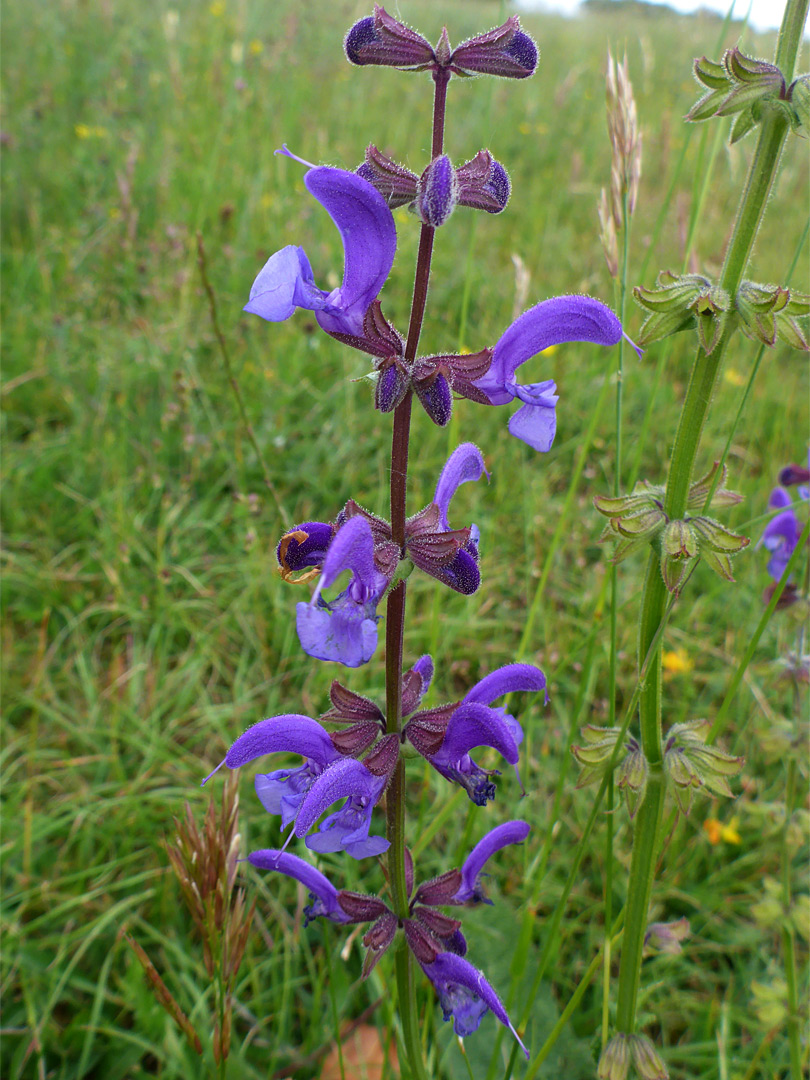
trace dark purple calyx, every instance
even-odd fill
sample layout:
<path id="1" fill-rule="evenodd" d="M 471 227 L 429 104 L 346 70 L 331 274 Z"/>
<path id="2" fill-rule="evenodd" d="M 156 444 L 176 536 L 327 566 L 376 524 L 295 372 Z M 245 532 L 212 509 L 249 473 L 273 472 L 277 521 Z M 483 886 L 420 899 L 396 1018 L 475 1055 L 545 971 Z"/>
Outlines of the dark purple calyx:
<path id="1" fill-rule="evenodd" d="M 427 929 L 412 919 L 405 919 L 402 923 L 407 943 L 417 960 L 422 964 L 432 964 L 442 950 L 442 946 Z"/>
<path id="2" fill-rule="evenodd" d="M 316 522 L 306 522 L 288 531 L 279 542 L 276 553 L 281 576 L 286 581 L 307 581 L 317 576 L 334 533 L 333 527 L 330 523 Z M 306 570 L 310 571 L 299 578 L 293 578 L 292 574 Z"/>
<path id="3" fill-rule="evenodd" d="M 377 919 L 389 910 L 386 904 L 376 897 L 340 889 L 337 893 L 337 901 L 340 907 L 353 923 L 361 923 Z"/>
<path id="4" fill-rule="evenodd" d="M 538 50 L 533 40 L 520 29 L 518 16 L 513 15 L 502 25 L 483 34 L 477 35 L 464 42 L 453 51 L 448 65 L 454 73 L 461 75 L 486 74 L 510 78 L 526 78 L 534 73 L 538 60 Z"/>
<path id="5" fill-rule="evenodd" d="M 460 869 L 453 869 L 420 885 L 417 890 L 413 902 L 432 906 L 453 904 L 455 896 L 462 884 L 462 875 Z"/>
<path id="6" fill-rule="evenodd" d="M 417 214 L 424 223 L 433 227 L 438 227 L 445 223 L 457 205 L 459 187 L 455 172 L 449 158 L 445 153 L 435 158 L 426 168 L 419 179 L 415 207 Z"/>
<path id="7" fill-rule="evenodd" d="M 782 469 L 779 474 L 779 484 L 786 486 L 791 486 L 799 484 L 807 484 L 810 480 L 810 469 L 796 464 L 791 464 Z"/>
<path id="8" fill-rule="evenodd" d="M 383 776 L 390 778 L 398 761 L 400 746 L 399 734 L 391 733 L 384 736 L 362 762 L 374 776 Z"/>
<path id="9" fill-rule="evenodd" d="M 425 38 L 390 16 L 380 5 L 375 4 L 373 16 L 363 18 L 353 25 L 347 33 L 344 44 L 347 57 L 353 63 L 360 66 L 372 64 L 397 67 L 409 70 L 421 70 L 433 65 L 434 51 Z"/>
<path id="10" fill-rule="evenodd" d="M 352 26 L 345 38 L 345 50 L 349 60 L 356 65 L 376 64 L 410 70 L 447 70 L 459 76 L 487 74 L 510 78 L 525 78 L 534 73 L 538 59 L 537 47 L 530 37 L 520 29 L 518 16 L 512 16 L 501 26 L 469 39 L 453 50 L 445 27 L 434 50 L 421 35 L 391 17 L 380 5 L 375 4 L 373 16 L 363 18 Z"/>
<path id="11" fill-rule="evenodd" d="M 398 927 L 397 917 L 388 909 L 374 924 L 364 936 L 362 940 L 367 949 L 362 972 L 362 978 L 367 978 L 381 957 L 392 943 Z"/>
<path id="12" fill-rule="evenodd" d="M 505 168 L 486 149 L 482 149 L 476 156 L 455 171 L 459 187 L 458 204 L 493 213 L 500 213 L 507 204 L 511 191 L 511 184 Z"/>
<path id="13" fill-rule="evenodd" d="M 440 939 L 446 939 L 451 937 L 461 928 L 461 922 L 429 907 L 415 906 L 412 911 L 413 917 L 419 921 L 431 934 Z"/>
<path id="14" fill-rule="evenodd" d="M 330 733 L 329 737 L 334 747 L 339 753 L 355 757 L 358 756 L 372 746 L 380 734 L 380 724 L 372 721 L 362 721 L 336 732 Z"/>
<path id="15" fill-rule="evenodd" d="M 482 378 L 488 371 L 492 360 L 493 350 L 488 348 L 473 354 L 443 355 L 418 358 L 413 365 L 412 381 L 415 392 L 430 418 L 441 427 L 447 424 L 452 412 L 452 394 L 455 393 L 482 404 L 491 404 L 486 395 L 474 385 L 475 380 Z"/>
<path id="16" fill-rule="evenodd" d="M 402 356 L 404 349 L 403 338 L 382 314 L 380 301 L 376 299 L 371 303 L 364 316 L 362 336 L 327 330 L 331 337 L 381 360 L 394 356 Z"/>
<path id="17" fill-rule="evenodd" d="M 382 712 L 373 701 L 349 690 L 335 679 L 331 685 L 329 695 L 333 707 L 319 719 L 334 722 L 345 722 L 374 721 L 382 725 L 384 719 Z"/>
<path id="18" fill-rule="evenodd" d="M 356 173 L 374 186 L 386 201 L 391 209 L 410 204 L 416 199 L 419 177 L 413 172 L 382 153 L 375 145 L 370 144 L 367 148 L 364 162 L 356 169 Z"/>
<path id="19" fill-rule="evenodd" d="M 408 722 L 403 729 L 403 734 L 418 752 L 428 759 L 438 752 L 444 740 L 449 721 L 453 713 L 461 703 L 455 702 L 415 714 Z"/>

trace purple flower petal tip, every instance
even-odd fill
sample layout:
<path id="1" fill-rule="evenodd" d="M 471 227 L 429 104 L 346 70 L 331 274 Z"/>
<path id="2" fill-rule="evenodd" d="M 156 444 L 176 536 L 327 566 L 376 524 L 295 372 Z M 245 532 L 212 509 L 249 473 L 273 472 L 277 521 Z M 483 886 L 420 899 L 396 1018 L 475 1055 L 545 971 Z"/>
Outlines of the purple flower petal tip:
<path id="1" fill-rule="evenodd" d="M 309 890 L 312 902 L 304 909 L 307 924 L 311 919 L 321 916 L 338 923 L 350 922 L 349 917 L 341 908 L 337 899 L 337 891 L 328 879 L 319 871 L 297 856 L 278 849 L 263 849 L 248 854 L 247 861 L 255 867 L 281 873 L 298 881 Z"/>
<path id="2" fill-rule="evenodd" d="M 481 972 L 461 956 L 449 952 L 439 953 L 433 963 L 422 965 L 424 971 L 433 984 L 438 996 L 445 1020 L 453 1019 L 455 1033 L 463 1037 L 477 1030 L 484 1014 L 489 1010 L 511 1031 L 528 1060 L 528 1051 L 513 1026 L 504 1007 L 494 989 Z"/>
<path id="3" fill-rule="evenodd" d="M 515 820 L 505 823 L 489 831 L 473 849 L 462 866 L 462 883 L 454 898 L 456 903 L 490 903 L 480 883 L 480 876 L 486 863 L 496 852 L 509 845 L 522 843 L 530 831 L 530 826 L 525 822 Z"/>

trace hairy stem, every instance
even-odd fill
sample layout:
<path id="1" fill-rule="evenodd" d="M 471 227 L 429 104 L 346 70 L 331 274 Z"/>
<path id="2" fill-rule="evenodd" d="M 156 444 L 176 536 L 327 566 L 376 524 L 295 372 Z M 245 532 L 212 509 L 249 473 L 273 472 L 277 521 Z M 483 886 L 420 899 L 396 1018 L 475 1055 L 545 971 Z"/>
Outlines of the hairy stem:
<path id="1" fill-rule="evenodd" d="M 643 944 L 660 836 L 660 824 L 664 790 L 662 762 L 660 637 L 639 704 L 642 747 L 651 770 L 647 793 L 636 819 L 628 892 L 626 926 L 621 954 L 616 1025 L 620 1032 L 634 1033 Z M 720 278 L 720 285 L 734 298 L 738 291 L 772 187 L 789 125 L 781 113 L 774 112 L 763 119 Z M 734 322 L 731 318 L 716 347 L 708 354 L 698 348 L 672 454 L 664 508 L 671 520 L 683 517 L 700 439 L 728 343 L 734 331 Z M 646 657 L 663 618 L 667 596 L 659 568 L 658 554 L 652 551 L 648 563 L 640 620 L 638 650 L 639 659 Z M 788 0 L 776 55 L 787 81 L 791 79 L 809 0 Z"/>
<path id="2" fill-rule="evenodd" d="M 406 581 L 401 581 L 389 594 L 386 612 L 386 731 L 398 735 L 402 729 L 401 700 L 404 630 L 406 603 Z M 400 920 L 407 917 L 409 900 L 405 877 L 405 779 L 404 762 L 400 757 L 387 792 L 387 834 L 390 844 L 388 855 L 389 880 L 394 908 Z M 410 389 L 394 413 L 392 439 L 390 486 L 390 516 L 393 538 L 404 556 L 408 463 L 412 394 Z M 403 942 L 397 950 L 395 959 L 399 1010 L 406 1053 L 412 1076 L 417 1080 L 426 1080 L 419 1034 L 412 957 Z M 423 224 L 421 231 L 414 282 L 414 290 L 404 359 L 410 364 L 416 357 L 427 299 L 435 228 Z M 435 85 L 432 145 L 432 157 L 442 153 L 447 85 L 451 73 L 445 70 L 438 70 L 433 76 Z"/>

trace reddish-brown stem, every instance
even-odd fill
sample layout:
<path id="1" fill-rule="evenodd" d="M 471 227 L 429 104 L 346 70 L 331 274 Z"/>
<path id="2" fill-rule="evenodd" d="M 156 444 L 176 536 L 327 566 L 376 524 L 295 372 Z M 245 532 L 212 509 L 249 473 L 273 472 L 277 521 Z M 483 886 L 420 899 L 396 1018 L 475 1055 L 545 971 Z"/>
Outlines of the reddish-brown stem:
<path id="1" fill-rule="evenodd" d="M 386 612 L 386 731 L 398 734 L 401 730 L 401 689 L 406 592 L 406 583 L 403 579 L 389 594 Z M 404 556 L 408 458 L 412 395 L 410 390 L 395 411 L 393 420 L 390 487 L 391 501 L 390 507 L 392 536 Z M 404 876 L 404 768 L 401 759 L 387 791 L 388 837 L 391 843 L 388 855 L 390 881 L 395 908 L 400 916 L 407 916 L 408 900 Z M 435 229 L 423 224 L 421 231 L 414 282 L 414 290 L 404 359 L 410 364 L 416 357 L 427 298 Z M 442 153 L 448 72 L 441 69 L 433 74 L 435 83 L 432 151 L 433 158 Z"/>

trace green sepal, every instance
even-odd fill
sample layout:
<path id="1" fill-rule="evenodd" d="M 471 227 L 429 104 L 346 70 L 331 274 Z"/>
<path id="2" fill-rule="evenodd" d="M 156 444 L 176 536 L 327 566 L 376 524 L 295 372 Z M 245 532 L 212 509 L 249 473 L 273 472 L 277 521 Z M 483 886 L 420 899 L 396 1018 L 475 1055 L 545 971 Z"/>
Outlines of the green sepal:
<path id="1" fill-rule="evenodd" d="M 649 316 L 642 326 L 636 340 L 639 347 L 645 348 L 656 341 L 676 333 L 689 329 L 694 326 L 694 317 L 690 312 L 674 311 Z"/>
<path id="2" fill-rule="evenodd" d="M 694 61 L 694 71 L 697 78 L 702 84 L 712 89 L 722 89 L 727 86 L 730 80 L 725 68 L 721 63 L 713 62 L 704 56 Z"/>
<path id="3" fill-rule="evenodd" d="M 716 114 L 718 108 L 727 96 L 728 86 L 728 82 L 723 89 L 712 90 L 701 98 L 697 102 L 684 117 L 684 121 L 689 122 L 699 122 L 710 118 Z"/>
<path id="4" fill-rule="evenodd" d="M 802 329 L 795 319 L 787 315 L 779 314 L 776 318 L 776 322 L 777 336 L 795 349 L 803 351 L 810 351 L 810 342 Z"/>
<path id="5" fill-rule="evenodd" d="M 644 496 L 633 494 L 615 497 L 597 496 L 593 497 L 593 504 L 597 511 L 607 517 L 619 517 L 635 511 L 648 504 L 648 500 Z"/>
<path id="6" fill-rule="evenodd" d="M 720 554 L 715 552 L 710 549 L 703 549 L 701 552 L 701 557 L 711 569 L 721 577 L 730 582 L 734 582 L 730 559 L 727 555 Z"/>
<path id="7" fill-rule="evenodd" d="M 659 285 L 653 289 L 636 286 L 633 290 L 634 297 L 641 306 L 654 313 L 676 311 L 684 311 L 684 301 L 691 300 L 702 291 L 711 287 L 711 281 L 697 275 L 689 275 L 677 277 L 668 272 L 662 272 L 658 278 Z"/>
<path id="8" fill-rule="evenodd" d="M 805 75 L 795 80 L 789 91 L 789 97 L 792 107 L 792 118 L 791 125 L 795 133 L 802 138 L 810 138 L 810 75 Z"/>
<path id="9" fill-rule="evenodd" d="M 735 505 L 742 501 L 743 496 L 725 488 L 728 470 L 724 463 L 721 468 L 719 461 L 715 461 L 711 469 L 702 477 L 692 483 L 689 489 L 687 504 L 687 510 L 702 510 L 718 469 L 721 470 L 720 480 L 712 498 L 711 506 L 723 507 Z"/>
<path id="10" fill-rule="evenodd" d="M 714 115 L 719 116 L 728 116 L 747 108 L 762 99 L 775 93 L 776 87 L 771 83 L 763 80 L 755 83 L 746 83 L 740 84 L 725 97 L 716 109 Z"/>
<path id="11" fill-rule="evenodd" d="M 680 591 L 687 578 L 694 560 L 677 559 L 670 556 L 662 550 L 660 561 L 660 567 L 664 583 L 668 592 L 677 596 L 680 595 Z"/>
<path id="12" fill-rule="evenodd" d="M 697 325 L 700 344 L 707 356 L 713 351 L 720 339 L 726 317 L 726 312 L 716 313 L 709 309 L 705 309 L 697 314 Z"/>
<path id="13" fill-rule="evenodd" d="M 729 139 L 730 144 L 734 144 L 744 137 L 750 131 L 756 126 L 758 122 L 754 115 L 753 109 L 749 107 L 741 111 L 737 116 L 732 127 Z"/>
<path id="14" fill-rule="evenodd" d="M 639 539 L 650 540 L 662 529 L 666 522 L 666 516 L 662 510 L 657 507 L 652 507 L 639 513 L 622 517 L 611 518 L 611 527 L 627 539 Z"/>
<path id="15" fill-rule="evenodd" d="M 701 551 L 707 546 L 714 551 L 729 554 L 736 554 L 751 543 L 749 538 L 732 532 L 717 522 L 709 518 L 700 516 L 689 520 L 700 535 L 700 545 Z"/>
<path id="16" fill-rule="evenodd" d="M 784 88 L 784 80 L 780 68 L 768 62 L 757 60 L 747 56 L 736 47 L 726 51 L 723 57 L 723 66 L 729 77 L 736 82 L 756 84 L 766 83 Z"/>
<path id="17" fill-rule="evenodd" d="M 639 539 L 622 539 L 617 541 L 616 546 L 609 560 L 612 565 L 618 565 L 632 554 L 646 546 L 648 542 L 646 537 Z"/>

